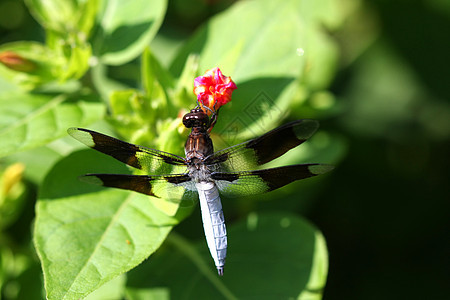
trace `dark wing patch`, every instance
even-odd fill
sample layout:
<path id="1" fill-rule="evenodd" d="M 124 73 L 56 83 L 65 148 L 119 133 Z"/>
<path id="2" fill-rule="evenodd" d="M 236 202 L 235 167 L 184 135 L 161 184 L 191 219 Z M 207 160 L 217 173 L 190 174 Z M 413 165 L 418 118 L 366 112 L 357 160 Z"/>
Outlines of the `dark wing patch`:
<path id="1" fill-rule="evenodd" d="M 294 181 L 300 180 L 325 173 L 332 170 L 334 167 L 330 165 L 322 164 L 301 164 L 267 169 L 241 172 L 217 172 L 211 174 L 211 178 L 214 179 L 220 191 L 224 196 L 233 197 L 246 196 L 259 194 L 271 191 L 282 187 Z"/>
<path id="2" fill-rule="evenodd" d="M 319 126 L 318 122 L 314 120 L 305 119 L 291 122 L 272 130 L 259 137 L 231 147 L 218 151 L 206 158 L 205 163 L 212 166 L 211 170 L 218 170 L 228 172 L 234 172 L 252 170 L 263 164 L 267 163 L 279 157 L 291 149 L 301 144 L 314 134 Z"/>
<path id="3" fill-rule="evenodd" d="M 79 178 L 83 181 L 89 183 L 103 186 L 129 190 L 156 197 L 165 199 L 178 201 L 183 200 L 193 200 L 197 198 L 195 185 L 187 174 L 166 175 L 160 176 L 137 175 L 117 174 L 87 174 Z"/>
<path id="4" fill-rule="evenodd" d="M 186 168 L 185 160 L 183 158 L 173 154 L 128 143 L 100 133 L 86 129 L 80 128 L 69 128 L 68 133 L 73 137 L 91 148 L 108 155 L 128 165 L 146 172 L 150 174 L 154 173 L 165 174 L 181 173 L 185 172 Z"/>

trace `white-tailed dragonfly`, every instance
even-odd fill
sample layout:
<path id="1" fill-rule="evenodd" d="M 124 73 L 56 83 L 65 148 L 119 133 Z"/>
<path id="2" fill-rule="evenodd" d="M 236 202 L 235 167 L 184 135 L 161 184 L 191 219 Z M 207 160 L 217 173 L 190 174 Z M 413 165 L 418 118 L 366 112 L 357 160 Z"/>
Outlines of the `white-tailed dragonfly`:
<path id="1" fill-rule="evenodd" d="M 143 170 L 147 175 L 101 174 L 86 174 L 83 180 L 105 186 L 129 190 L 165 199 L 178 196 L 185 200 L 200 199 L 202 217 L 207 243 L 219 274 L 223 275 L 227 246 L 227 240 L 225 224 L 219 193 L 225 196 L 238 197 L 265 193 L 282 187 L 292 182 L 325 173 L 334 167 L 323 164 L 303 164 L 264 169 L 258 169 L 259 166 L 269 162 L 306 141 L 318 129 L 318 122 L 313 120 L 299 120 L 288 123 L 270 131 L 261 136 L 240 144 L 215 152 L 209 134 L 218 116 L 214 115 L 210 118 L 201 108 L 194 108 L 182 118 L 184 126 L 191 129 L 185 147 L 185 158 L 165 152 L 128 143 L 87 129 L 77 128 L 68 128 L 68 133 L 77 140 L 132 167 Z"/>

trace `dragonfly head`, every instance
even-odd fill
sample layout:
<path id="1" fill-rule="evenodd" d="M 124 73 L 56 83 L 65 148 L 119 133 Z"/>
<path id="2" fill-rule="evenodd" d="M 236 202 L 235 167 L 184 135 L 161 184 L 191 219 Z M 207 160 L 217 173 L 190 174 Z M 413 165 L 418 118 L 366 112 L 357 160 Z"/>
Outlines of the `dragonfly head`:
<path id="1" fill-rule="evenodd" d="M 196 127 L 200 127 L 207 128 L 209 124 L 209 118 L 208 116 L 202 109 L 198 108 L 194 108 L 188 113 L 184 115 L 183 120 L 183 125 L 188 128 Z"/>

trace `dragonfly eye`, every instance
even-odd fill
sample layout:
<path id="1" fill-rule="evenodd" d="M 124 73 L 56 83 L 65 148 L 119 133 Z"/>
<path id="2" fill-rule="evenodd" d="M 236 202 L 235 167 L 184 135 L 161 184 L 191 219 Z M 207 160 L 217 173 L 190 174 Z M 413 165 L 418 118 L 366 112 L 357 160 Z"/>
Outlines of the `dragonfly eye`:
<path id="1" fill-rule="evenodd" d="M 207 115 L 200 109 L 193 109 L 183 117 L 183 125 L 188 128 L 197 127 L 206 127 L 209 122 L 209 119 Z"/>

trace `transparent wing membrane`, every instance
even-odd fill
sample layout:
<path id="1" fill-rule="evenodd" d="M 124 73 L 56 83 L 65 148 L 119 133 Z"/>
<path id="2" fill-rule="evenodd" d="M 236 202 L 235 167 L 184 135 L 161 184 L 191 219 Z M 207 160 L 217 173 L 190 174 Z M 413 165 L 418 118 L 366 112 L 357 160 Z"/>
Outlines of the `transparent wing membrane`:
<path id="1" fill-rule="evenodd" d="M 305 119 L 291 122 L 270 131 L 259 137 L 231 147 L 218 151 L 206 158 L 205 163 L 211 165 L 211 169 L 216 171 L 233 172 L 249 171 L 254 169 L 279 157 L 291 149 L 296 147 L 301 144 L 314 134 L 319 126 L 318 121 Z"/>
<path id="2" fill-rule="evenodd" d="M 71 128 L 67 131 L 71 136 L 93 149 L 108 155 L 128 165 L 141 170 L 148 174 L 167 174 L 184 173 L 186 170 L 186 164 L 184 158 L 165 152 L 128 143 L 100 133 L 86 129 L 80 128 Z"/>
<path id="3" fill-rule="evenodd" d="M 319 175 L 327 172 L 333 169 L 334 166 L 322 164 L 301 164 L 267 169 L 239 172 L 223 172 L 213 173 L 211 177 L 213 178 L 222 194 L 227 197 L 234 197 L 255 195 L 271 191 L 282 187 L 292 182 Z"/>
<path id="4" fill-rule="evenodd" d="M 190 206 L 197 202 L 198 197 L 195 185 L 186 174 L 170 175 L 157 176 L 139 175 L 113 174 L 87 174 L 81 177 L 81 180 L 93 184 L 133 191 L 163 199 L 169 201 L 179 203 L 183 206 Z"/>

